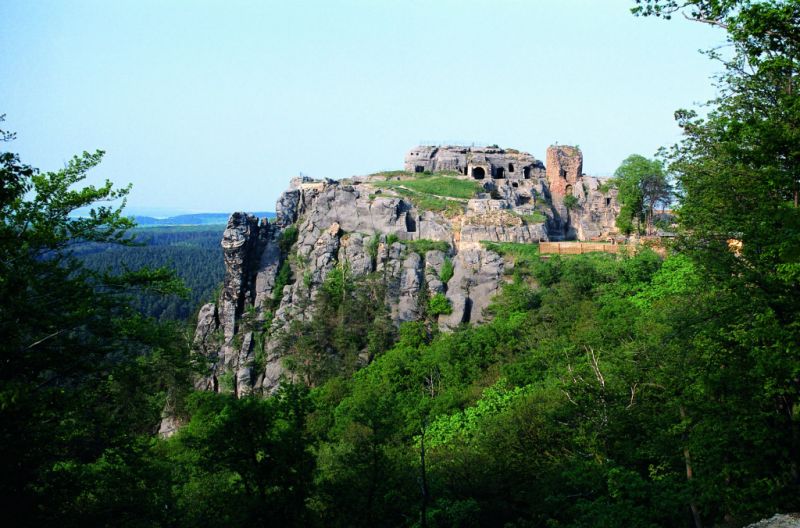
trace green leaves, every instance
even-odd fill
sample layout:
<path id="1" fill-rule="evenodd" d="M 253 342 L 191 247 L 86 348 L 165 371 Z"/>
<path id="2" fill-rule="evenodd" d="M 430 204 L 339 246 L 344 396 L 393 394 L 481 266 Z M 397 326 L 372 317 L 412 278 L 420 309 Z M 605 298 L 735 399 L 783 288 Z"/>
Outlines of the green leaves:
<path id="1" fill-rule="evenodd" d="M 482 427 L 481 421 L 497 415 L 509 408 L 513 403 L 525 395 L 531 392 L 532 387 L 516 387 L 509 389 L 504 380 L 500 380 L 493 386 L 486 389 L 476 404 L 459 413 L 440 417 L 431 423 L 426 432 L 428 444 L 433 447 L 455 441 L 461 442 L 478 434 Z"/>
<path id="2" fill-rule="evenodd" d="M 449 257 L 445 257 L 444 261 L 439 274 L 439 278 L 442 283 L 447 284 L 454 275 L 454 266 L 452 261 Z"/>
<path id="3" fill-rule="evenodd" d="M 434 317 L 444 314 L 446 315 L 452 313 L 452 307 L 448 298 L 443 293 L 438 293 L 430 298 L 428 305 L 428 314 Z"/>
<path id="4" fill-rule="evenodd" d="M 579 204 L 577 197 L 573 195 L 569 195 L 565 197 L 563 202 L 565 207 L 569 210 L 574 210 L 578 208 Z"/>
<path id="5" fill-rule="evenodd" d="M 130 187 L 115 189 L 109 181 L 100 187 L 80 186 L 89 171 L 102 161 L 102 150 L 73 157 L 62 170 L 41 173 L 21 163 L 17 154 L 0 154 L 0 300 L 0 356 L 3 362 L 0 387 L 0 471 L 4 476 L 0 484 L 4 508 L 11 517 L 36 525 L 55 523 L 98 525 L 113 517 L 125 525 L 140 517 L 158 525 L 166 522 L 163 511 L 143 489 L 158 488 L 160 475 L 150 472 L 149 444 L 167 402 L 177 413 L 191 374 L 180 328 L 158 325 L 138 315 L 128 305 L 128 293 L 139 290 L 176 293 L 184 289 L 167 270 L 141 270 L 115 275 L 89 271 L 72 253 L 85 242 L 132 244 L 126 231 L 133 223 L 121 213 Z M 94 206 L 86 216 L 76 217 L 77 209 Z"/>
<path id="6" fill-rule="evenodd" d="M 622 205 L 621 210 L 616 222 L 619 229 L 628 234 L 641 231 L 643 222 L 647 229 L 647 234 L 652 234 L 654 209 L 659 205 L 665 206 L 671 202 L 672 190 L 663 167 L 663 163 L 657 160 L 650 160 L 638 154 L 633 154 L 624 160 L 616 172 L 612 182 L 619 190 L 618 198 Z"/>
<path id="7" fill-rule="evenodd" d="M 312 478 L 313 463 L 305 427 L 306 418 L 311 411 L 307 390 L 299 385 L 285 385 L 271 398 L 248 397 L 237 399 L 233 396 L 202 392 L 193 394 L 189 402 L 190 420 L 177 436 L 168 442 L 169 458 L 181 470 L 176 476 L 176 498 L 187 518 L 181 521 L 181 526 L 197 523 L 219 526 L 274 522 L 284 526 L 305 526 L 307 515 L 305 501 Z"/>
<path id="8" fill-rule="evenodd" d="M 290 225 L 281 232 L 279 236 L 278 245 L 281 251 L 282 255 L 287 255 L 297 240 L 299 231 L 295 225 Z"/>

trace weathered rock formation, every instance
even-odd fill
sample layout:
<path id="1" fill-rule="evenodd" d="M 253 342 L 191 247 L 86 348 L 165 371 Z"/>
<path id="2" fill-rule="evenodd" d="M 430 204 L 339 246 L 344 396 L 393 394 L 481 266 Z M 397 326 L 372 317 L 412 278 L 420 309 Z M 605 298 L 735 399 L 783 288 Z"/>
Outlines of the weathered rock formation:
<path id="1" fill-rule="evenodd" d="M 221 240 L 227 273 L 218 302 L 201 307 L 194 346 L 209 362 L 208 374 L 197 381 L 198 388 L 244 395 L 256 391 L 267 393 L 275 390 L 283 377 L 292 376 L 284 367 L 279 338 L 293 320 L 311 317 L 309 307 L 329 273 L 341 263 L 355 276 L 379 272 L 385 284 L 387 306 L 394 324 L 419 319 L 423 311 L 422 302 L 436 294 L 445 294 L 453 311 L 437 318 L 441 329 L 484 320 L 487 306 L 503 284 L 506 264 L 501 256 L 485 248 L 483 242 L 533 243 L 574 236 L 585 238 L 605 236 L 612 232 L 618 207 L 615 191 L 602 189 L 598 180 L 582 174 L 582 155 L 575 147 L 550 147 L 547 167 L 528 153 L 494 148 L 443 147 L 420 147 L 410 150 L 405 160 L 406 174 L 380 174 L 339 181 L 296 178 L 278 200 L 274 224 L 243 213 L 233 213 Z M 422 172 L 441 172 L 444 176 L 477 182 L 475 197 L 468 199 L 436 197 L 455 207 L 431 211 L 410 196 L 402 181 Z M 438 241 L 437 250 L 415 250 L 414 240 Z M 578 198 L 578 206 L 569 211 L 564 205 L 564 196 L 570 193 Z M 295 280 L 287 284 L 281 277 L 281 268 L 288 266 Z M 452 275 L 445 284 L 441 279 L 443 265 L 452 265 Z"/>
<path id="2" fill-rule="evenodd" d="M 746 528 L 800 528 L 800 513 L 791 513 L 789 514 L 777 514 L 772 517 L 747 526 Z"/>
<path id="3" fill-rule="evenodd" d="M 598 240 L 616 232 L 615 222 L 620 210 L 620 205 L 617 199 L 617 189 L 605 188 L 602 181 L 597 178 L 583 174 L 583 155 L 577 147 L 567 146 L 550 146 L 547 151 L 547 161 L 546 178 L 553 204 L 559 214 L 568 218 L 566 238 L 575 238 L 579 240 Z M 575 196 L 578 207 L 568 210 L 563 201 L 568 196 Z"/>

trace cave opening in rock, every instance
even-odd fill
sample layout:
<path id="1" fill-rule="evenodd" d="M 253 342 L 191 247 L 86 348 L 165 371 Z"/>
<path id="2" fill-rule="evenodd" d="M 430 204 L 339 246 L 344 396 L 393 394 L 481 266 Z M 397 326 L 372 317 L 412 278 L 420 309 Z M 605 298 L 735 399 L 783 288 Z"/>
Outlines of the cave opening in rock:
<path id="1" fill-rule="evenodd" d="M 471 319 L 473 301 L 469 298 L 465 299 L 464 311 L 461 322 L 464 323 L 470 323 Z"/>
<path id="2" fill-rule="evenodd" d="M 472 170 L 472 175 L 474 179 L 476 179 L 481 180 L 485 178 L 485 170 L 481 167 L 474 167 Z"/>
<path id="3" fill-rule="evenodd" d="M 417 165 L 416 167 L 415 165 L 415 173 L 420 173 L 424 172 L 424 167 L 422 166 Z"/>
<path id="4" fill-rule="evenodd" d="M 509 173 L 513 173 L 514 171 L 514 165 L 511 163 L 508 164 L 508 169 Z"/>
<path id="5" fill-rule="evenodd" d="M 405 223 L 406 225 L 406 231 L 409 232 L 416 232 L 416 220 L 410 213 L 406 213 Z"/>
<path id="6" fill-rule="evenodd" d="M 568 184 L 565 189 L 565 196 L 569 196 L 573 194 L 573 186 Z"/>
<path id="7" fill-rule="evenodd" d="M 611 199 L 612 198 L 608 197 L 606 199 L 606 206 L 610 206 Z"/>
<path id="8" fill-rule="evenodd" d="M 523 175 L 525 179 L 529 179 L 530 177 L 530 171 L 531 171 L 530 167 L 524 167 L 523 170 Z"/>
<path id="9" fill-rule="evenodd" d="M 501 167 L 495 168 L 495 172 L 493 177 L 496 179 L 503 179 L 505 176 L 505 170 Z"/>

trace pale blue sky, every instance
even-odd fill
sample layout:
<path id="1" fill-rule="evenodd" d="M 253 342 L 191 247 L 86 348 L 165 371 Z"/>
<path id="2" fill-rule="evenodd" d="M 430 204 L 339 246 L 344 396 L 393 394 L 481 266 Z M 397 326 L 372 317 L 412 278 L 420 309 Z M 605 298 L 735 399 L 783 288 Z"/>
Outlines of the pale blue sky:
<path id="1" fill-rule="evenodd" d="M 92 174 L 92 181 L 133 182 L 130 212 L 273 210 L 277 196 L 298 173 L 336 178 L 401 167 L 405 151 L 423 140 L 465 140 L 523 149 L 542 159 L 549 143 L 579 144 L 584 153 L 586 173 L 608 176 L 631 152 L 649 155 L 680 138 L 672 113 L 713 96 L 710 77 L 719 67 L 696 52 L 724 42 L 723 32 L 683 20 L 664 21 L 634 18 L 629 12 L 633 0 L 536 0 L 322 1 L 0 0 L 0 114 L 7 113 L 6 127 L 19 133 L 12 146 L 28 163 L 46 170 L 58 168 L 76 152 L 100 148 L 108 151 L 103 165 Z"/>

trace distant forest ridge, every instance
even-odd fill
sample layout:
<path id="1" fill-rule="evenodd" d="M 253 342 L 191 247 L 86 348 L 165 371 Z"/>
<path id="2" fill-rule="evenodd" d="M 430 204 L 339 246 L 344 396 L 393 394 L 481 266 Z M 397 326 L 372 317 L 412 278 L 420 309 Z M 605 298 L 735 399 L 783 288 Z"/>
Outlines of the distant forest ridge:
<path id="1" fill-rule="evenodd" d="M 98 271 L 105 271 L 117 274 L 146 267 L 153 268 L 165 267 L 174 270 L 190 291 L 186 297 L 154 295 L 142 291 L 131 296 L 130 304 L 140 312 L 160 320 L 188 321 L 194 319 L 200 306 L 216 298 L 216 291 L 224 278 L 224 266 L 220 242 L 225 226 L 226 225 L 152 225 L 139 227 L 131 231 L 139 245 L 131 246 L 122 246 L 114 244 L 86 243 L 73 247 L 73 254 L 82 260 L 88 268 Z M 211 216 L 207 215 L 185 215 L 190 216 Z M 266 213 L 257 213 L 262 217 Z"/>
<path id="2" fill-rule="evenodd" d="M 139 227 L 164 226 L 179 226 L 202 225 L 223 225 L 227 223 L 230 213 L 196 213 L 179 215 L 163 218 L 136 215 L 132 217 Z M 260 218 L 263 217 L 271 218 L 275 218 L 275 213 L 262 211 L 250 213 Z"/>

